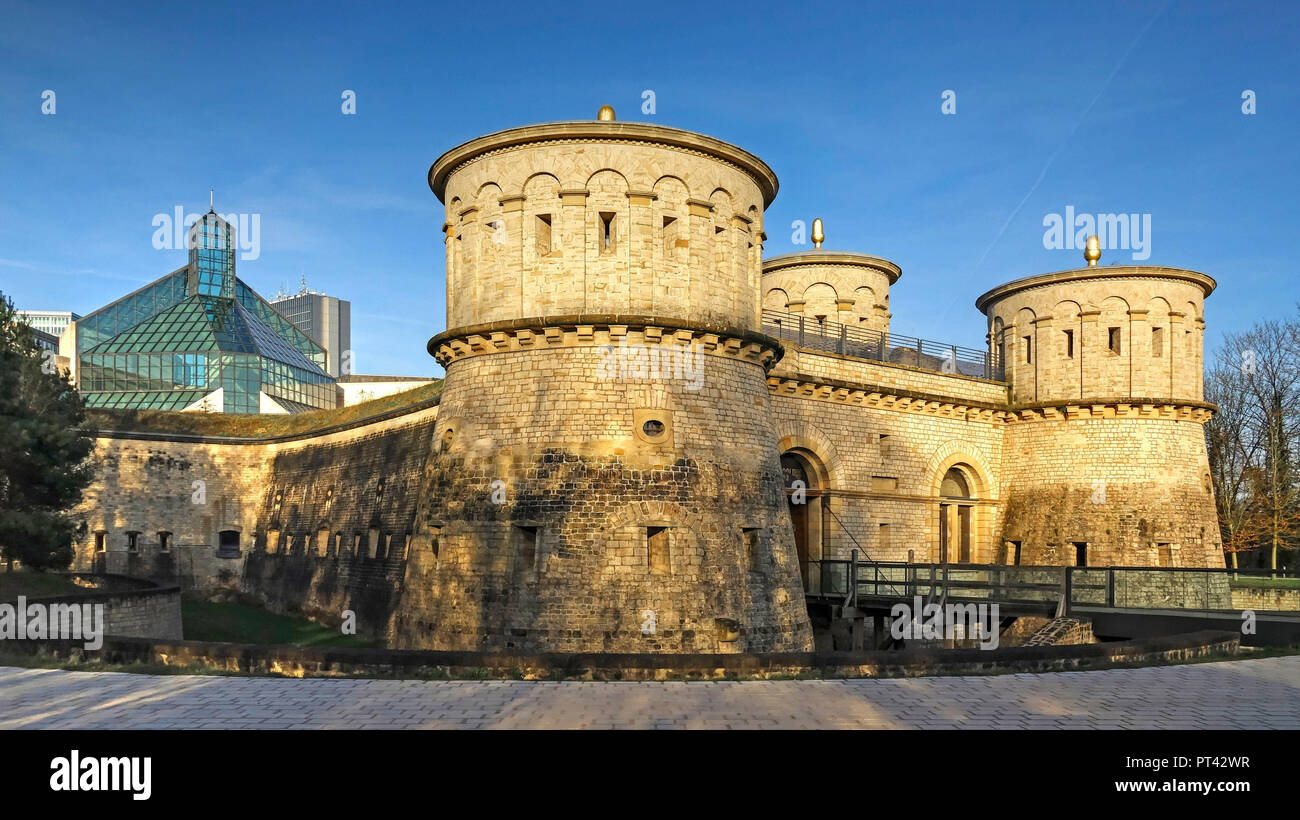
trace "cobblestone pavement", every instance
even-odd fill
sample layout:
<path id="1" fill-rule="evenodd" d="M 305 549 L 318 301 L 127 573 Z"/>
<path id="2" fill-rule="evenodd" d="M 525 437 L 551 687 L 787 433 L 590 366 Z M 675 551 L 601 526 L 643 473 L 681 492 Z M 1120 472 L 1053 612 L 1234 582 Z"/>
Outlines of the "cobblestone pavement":
<path id="1" fill-rule="evenodd" d="M 0 728 L 792 728 L 1019 728 L 1300 729 L 1300 655 L 1271 658 L 1136 669 L 991 676 L 835 681 L 643 682 L 420 681 L 163 676 L 0 667 Z"/>

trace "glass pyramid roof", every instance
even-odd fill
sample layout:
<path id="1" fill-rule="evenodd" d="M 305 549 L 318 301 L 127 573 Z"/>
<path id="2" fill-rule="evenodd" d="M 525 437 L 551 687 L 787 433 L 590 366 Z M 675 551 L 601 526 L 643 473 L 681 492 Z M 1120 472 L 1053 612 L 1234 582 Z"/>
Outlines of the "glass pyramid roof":
<path id="1" fill-rule="evenodd" d="M 323 370 L 300 350 L 269 327 L 240 301 L 207 296 L 193 295 L 86 351 L 93 354 L 113 353 L 182 352 L 215 352 L 255 354 L 317 374 L 328 377 Z"/>

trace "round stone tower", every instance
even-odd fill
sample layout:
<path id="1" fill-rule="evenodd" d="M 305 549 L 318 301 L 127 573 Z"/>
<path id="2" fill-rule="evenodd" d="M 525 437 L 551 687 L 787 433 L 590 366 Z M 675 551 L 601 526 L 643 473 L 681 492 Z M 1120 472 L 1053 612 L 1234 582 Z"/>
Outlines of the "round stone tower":
<path id="1" fill-rule="evenodd" d="M 759 333 L 762 214 L 777 192 L 777 180 L 766 164 L 745 150 L 706 136 L 661 126 L 617 122 L 607 107 L 597 121 L 559 122 L 510 129 L 473 140 L 444 153 L 429 170 L 429 185 L 446 207 L 447 327 L 427 347 L 447 371 L 435 436 L 394 634 L 398 645 L 444 649 L 517 649 L 537 651 L 700 652 L 807 650 L 812 649 L 765 376 L 782 352 L 780 343 Z"/>
<path id="2" fill-rule="evenodd" d="M 834 323 L 889 333 L 889 287 L 901 277 L 901 269 L 892 262 L 866 254 L 821 249 L 824 236 L 820 219 L 816 219 L 813 230 L 814 250 L 771 257 L 762 266 L 763 307 L 767 310 L 801 315 L 812 321 Z"/>
<path id="3" fill-rule="evenodd" d="M 1004 543 L 1009 561 L 1016 550 L 1022 563 L 1152 566 L 1223 567 L 1203 426 L 1213 412 L 1202 395 L 1204 300 L 1216 288 L 1213 278 L 1195 271 L 1155 266 L 1095 266 L 1099 254 L 1094 245 L 1086 255 L 1089 267 L 1029 277 L 996 287 L 979 297 L 975 305 L 987 316 L 991 355 L 1004 365 L 1012 403 L 1004 440 Z"/>

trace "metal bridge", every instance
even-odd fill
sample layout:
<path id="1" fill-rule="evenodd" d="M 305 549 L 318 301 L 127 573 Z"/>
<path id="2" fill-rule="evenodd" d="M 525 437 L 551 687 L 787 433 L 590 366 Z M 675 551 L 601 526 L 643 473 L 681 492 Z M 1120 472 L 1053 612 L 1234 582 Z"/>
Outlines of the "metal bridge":
<path id="1" fill-rule="evenodd" d="M 858 559 L 855 549 L 851 560 L 811 560 L 804 565 L 805 595 L 810 607 L 825 607 L 837 618 L 884 618 L 897 603 L 914 604 L 918 598 L 924 604 L 997 604 L 1002 619 L 1026 616 L 1075 617 L 1089 620 L 1099 638 L 1134 638 L 1208 629 L 1242 632 L 1242 644 L 1285 645 L 1300 643 L 1300 580 L 1293 571 L 1135 567 L 1028 566 L 887 562 Z M 1252 621 L 1253 633 L 1242 631 L 1246 620 Z"/>

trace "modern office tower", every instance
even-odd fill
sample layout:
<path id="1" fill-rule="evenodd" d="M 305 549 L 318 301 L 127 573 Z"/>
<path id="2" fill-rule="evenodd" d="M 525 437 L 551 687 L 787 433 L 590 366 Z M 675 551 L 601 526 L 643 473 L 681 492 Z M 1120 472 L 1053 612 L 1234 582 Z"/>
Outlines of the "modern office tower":
<path id="1" fill-rule="evenodd" d="M 298 293 L 291 295 L 279 294 L 269 303 L 327 352 L 325 370 L 332 376 L 337 377 L 354 372 L 346 353 L 351 350 L 350 333 L 350 302 L 307 289 L 305 282 Z"/>
<path id="2" fill-rule="evenodd" d="M 292 413 L 337 406 L 337 386 L 325 369 L 325 351 L 235 276 L 235 230 L 211 209 L 190 228 L 188 264 L 74 323 L 78 386 L 90 407 L 105 408 L 182 410 L 187 409 L 234 413 Z"/>
<path id="3" fill-rule="evenodd" d="M 18 310 L 18 314 L 28 325 L 34 329 L 58 338 L 71 322 L 81 319 L 80 315 L 70 311 Z"/>

